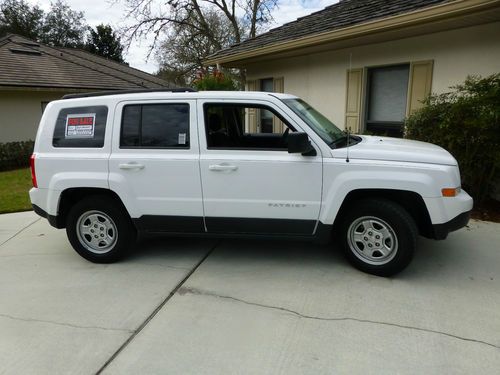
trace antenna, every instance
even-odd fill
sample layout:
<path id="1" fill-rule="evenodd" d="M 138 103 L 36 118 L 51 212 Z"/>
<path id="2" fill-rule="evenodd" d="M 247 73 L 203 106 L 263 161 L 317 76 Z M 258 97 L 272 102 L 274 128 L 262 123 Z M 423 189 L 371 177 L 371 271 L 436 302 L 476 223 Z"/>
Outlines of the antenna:
<path id="1" fill-rule="evenodd" d="M 348 164 L 350 160 L 349 159 L 349 154 L 350 138 L 350 128 L 347 128 L 347 139 L 346 156 L 346 161 Z"/>
<path id="2" fill-rule="evenodd" d="M 350 127 L 347 127 L 347 123 L 346 125 L 347 136 L 346 155 L 346 162 L 349 163 L 349 156 L 350 138 Z M 351 74 L 352 68 L 352 53 L 353 52 L 349 53 L 349 74 Z"/>

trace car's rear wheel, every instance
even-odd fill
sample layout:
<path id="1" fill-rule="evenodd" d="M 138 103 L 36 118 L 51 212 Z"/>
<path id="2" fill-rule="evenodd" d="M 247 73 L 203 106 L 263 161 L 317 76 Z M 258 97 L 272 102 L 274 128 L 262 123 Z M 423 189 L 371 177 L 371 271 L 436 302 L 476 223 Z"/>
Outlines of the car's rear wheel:
<path id="1" fill-rule="evenodd" d="M 90 261 L 97 263 L 110 263 L 118 260 L 127 254 L 130 245 L 135 242 L 136 234 L 135 228 L 127 214 L 115 200 L 100 196 L 94 196 L 85 198 L 74 205 L 68 214 L 66 229 L 69 240 L 73 247 L 81 256 Z"/>
<path id="2" fill-rule="evenodd" d="M 410 262 L 415 251 L 418 232 L 414 221 L 407 211 L 398 204 L 388 200 L 367 199 L 356 203 L 344 211 L 344 215 L 337 234 L 340 240 L 340 244 L 348 260 L 357 268 L 365 272 L 381 276 L 391 276 L 403 270 Z"/>

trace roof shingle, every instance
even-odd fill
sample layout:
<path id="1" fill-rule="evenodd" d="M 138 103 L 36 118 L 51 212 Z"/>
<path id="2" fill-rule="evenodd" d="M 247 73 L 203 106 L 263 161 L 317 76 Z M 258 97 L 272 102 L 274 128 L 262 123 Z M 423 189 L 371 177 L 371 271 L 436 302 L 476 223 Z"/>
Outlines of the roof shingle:
<path id="1" fill-rule="evenodd" d="M 169 86 L 166 81 L 149 74 L 119 63 L 76 49 L 51 47 L 37 43 L 20 36 L 12 34 L 0 39 L 0 86 L 13 86 L 59 88 L 94 89 L 103 90 L 151 88 L 160 88 Z"/>
<path id="2" fill-rule="evenodd" d="M 343 0 L 322 10 L 300 18 L 295 21 L 287 23 L 258 36 L 244 41 L 219 51 L 207 58 L 209 59 L 220 58 L 238 54 L 239 53 L 279 43 L 293 40 L 308 36 L 338 29 L 409 12 L 441 3 L 449 2 L 454 0 Z"/>

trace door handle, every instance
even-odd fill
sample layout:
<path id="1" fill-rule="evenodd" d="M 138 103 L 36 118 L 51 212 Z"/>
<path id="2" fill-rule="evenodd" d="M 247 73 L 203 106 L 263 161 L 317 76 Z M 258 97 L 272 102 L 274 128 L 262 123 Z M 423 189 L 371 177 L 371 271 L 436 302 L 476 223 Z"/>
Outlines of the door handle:
<path id="1" fill-rule="evenodd" d="M 239 168 L 237 166 L 225 164 L 219 164 L 215 165 L 209 165 L 209 170 L 212 171 L 235 171 Z"/>
<path id="2" fill-rule="evenodd" d="M 141 164 L 134 162 L 129 162 L 131 163 L 127 163 L 119 164 L 119 168 L 125 170 L 143 169 L 145 166 Z"/>

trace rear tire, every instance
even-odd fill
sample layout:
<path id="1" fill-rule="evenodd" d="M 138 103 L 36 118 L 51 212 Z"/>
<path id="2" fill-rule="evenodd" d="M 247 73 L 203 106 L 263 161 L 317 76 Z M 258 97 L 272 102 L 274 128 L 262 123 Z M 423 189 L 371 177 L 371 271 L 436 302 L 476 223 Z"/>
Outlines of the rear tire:
<path id="1" fill-rule="evenodd" d="M 66 230 L 68 238 L 75 251 L 84 258 L 95 263 L 112 263 L 122 258 L 127 254 L 130 247 L 136 240 L 136 231 L 128 215 L 116 200 L 103 196 L 92 196 L 83 199 L 74 205 L 68 213 L 66 225 Z"/>
<path id="2" fill-rule="evenodd" d="M 355 203 L 344 211 L 344 216 L 341 220 L 337 236 L 340 242 L 340 246 L 349 262 L 361 271 L 380 276 L 391 276 L 400 272 L 408 266 L 415 252 L 418 233 L 417 228 L 413 219 L 406 210 L 396 203 L 383 199 L 367 199 Z"/>

